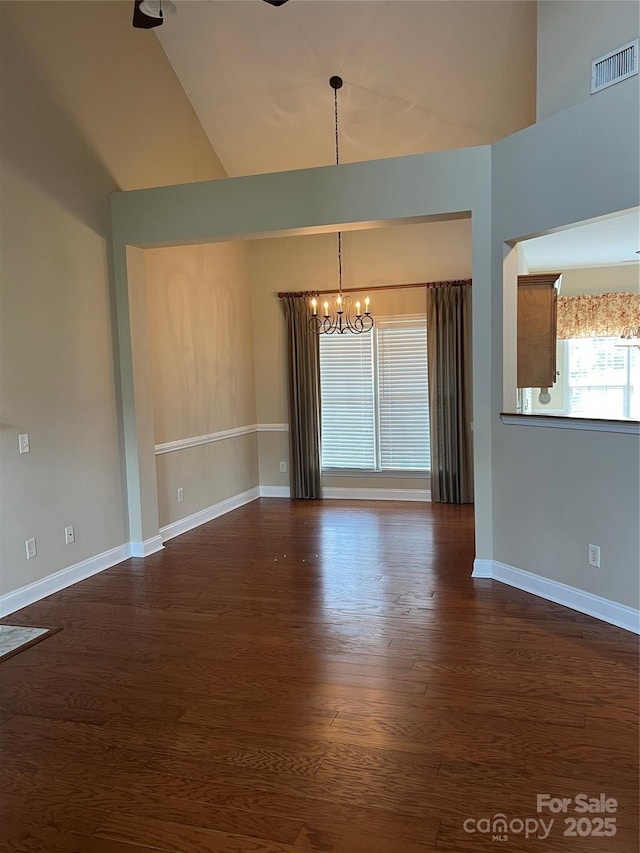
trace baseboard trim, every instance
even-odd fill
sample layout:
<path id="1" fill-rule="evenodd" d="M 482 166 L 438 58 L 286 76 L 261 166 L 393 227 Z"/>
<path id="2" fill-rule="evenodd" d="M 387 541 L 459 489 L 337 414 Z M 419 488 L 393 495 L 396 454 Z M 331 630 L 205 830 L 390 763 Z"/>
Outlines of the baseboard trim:
<path id="1" fill-rule="evenodd" d="M 260 497 L 274 498 L 283 498 L 290 499 L 290 486 L 260 486 L 259 489 Z"/>
<path id="2" fill-rule="evenodd" d="M 99 573 L 132 557 L 143 558 L 162 550 L 165 541 L 254 500 L 260 496 L 260 490 L 256 487 L 162 528 L 159 534 L 141 542 L 131 542 L 114 548 L 54 573 L 23 587 L 0 596 L 0 617 L 4 617 L 93 575 Z"/>
<path id="3" fill-rule="evenodd" d="M 497 561 L 476 559 L 474 563 L 472 576 L 490 578 L 593 617 L 604 622 L 640 635 L 640 611 L 593 594 Z"/>
<path id="4" fill-rule="evenodd" d="M 360 500 L 410 501 L 418 501 L 427 502 L 431 500 L 431 492 L 427 490 L 414 490 L 335 487 L 323 487 L 322 494 L 323 499 Z M 260 486 L 260 497 L 274 498 L 285 498 L 290 499 L 290 488 L 286 486 Z"/>
<path id="5" fill-rule="evenodd" d="M 76 583 L 126 560 L 130 555 L 130 544 L 123 544 L 54 573 L 16 590 L 0 596 L 0 617 L 8 615 Z"/>
<path id="6" fill-rule="evenodd" d="M 323 498 L 330 499 L 359 500 L 411 501 L 427 502 L 431 500 L 431 491 L 422 489 L 387 489 L 369 488 L 323 487 Z"/>
<path id="7" fill-rule="evenodd" d="M 472 577 L 487 578 L 492 578 L 493 562 L 492 560 L 480 559 L 475 558 L 473 565 Z"/>
<path id="8" fill-rule="evenodd" d="M 164 549 L 162 536 L 158 535 L 141 542 L 131 542 L 129 545 L 129 557 L 143 558 Z"/>
<path id="9" fill-rule="evenodd" d="M 189 531 L 216 518 L 255 500 L 261 496 L 261 490 L 258 486 L 244 492 L 226 499 L 186 517 L 161 528 L 159 538 L 163 542 Z"/>

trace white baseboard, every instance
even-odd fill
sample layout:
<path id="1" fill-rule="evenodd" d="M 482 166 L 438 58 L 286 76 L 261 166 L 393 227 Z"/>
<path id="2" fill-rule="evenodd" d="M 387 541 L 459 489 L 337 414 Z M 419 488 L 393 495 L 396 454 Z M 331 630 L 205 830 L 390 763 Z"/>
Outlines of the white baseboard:
<path id="1" fill-rule="evenodd" d="M 145 557 L 162 550 L 164 541 L 254 500 L 260 496 L 258 487 L 235 496 L 161 529 L 160 534 L 142 542 L 129 542 L 54 573 L 40 580 L 19 589 L 0 596 L 0 617 L 10 614 L 80 581 L 126 560 L 131 557 Z"/>
<path id="2" fill-rule="evenodd" d="M 640 635 L 640 611 L 593 594 L 497 561 L 487 560 L 475 560 L 472 576 L 490 578 L 585 614 Z"/>
<path id="3" fill-rule="evenodd" d="M 492 560 L 482 559 L 475 558 L 473 566 L 472 577 L 488 578 L 492 578 L 493 562 Z"/>
<path id="4" fill-rule="evenodd" d="M 322 496 L 326 499 L 361 500 L 410 501 L 418 501 L 427 502 L 431 500 L 431 494 L 429 490 L 414 490 L 335 487 L 323 487 Z M 286 486 L 260 486 L 260 497 L 290 498 L 290 488 Z"/>
<path id="5" fill-rule="evenodd" d="M 160 534 L 142 542 L 131 542 L 117 547 L 59 571 L 19 589 L 0 596 L 0 617 L 8 615 L 78 582 L 126 560 L 131 557 L 145 557 L 162 550 L 164 541 L 178 535 L 258 498 L 261 493 L 257 487 L 230 498 L 161 529 Z"/>
<path id="6" fill-rule="evenodd" d="M 416 501 L 427 502 L 431 500 L 431 491 L 422 489 L 396 489 L 329 487 L 323 487 L 323 497 L 327 499 L 364 500 L 407 501 Z"/>
<path id="7" fill-rule="evenodd" d="M 0 597 L 0 617 L 5 616 L 36 602 L 50 595 L 128 559 L 130 555 L 130 547 L 127 543 L 114 548 L 54 573 L 40 580 L 8 593 Z"/>
<path id="8" fill-rule="evenodd" d="M 261 496 L 261 490 L 258 486 L 244 492 L 226 499 L 175 522 L 168 524 L 160 529 L 160 538 L 162 542 L 182 534 L 218 517 L 253 501 Z"/>
<path id="9" fill-rule="evenodd" d="M 129 543 L 129 556 L 132 557 L 143 558 L 164 549 L 162 536 L 158 535 L 141 542 L 133 542 Z"/>
<path id="10" fill-rule="evenodd" d="M 290 486 L 259 486 L 260 497 L 290 498 Z"/>

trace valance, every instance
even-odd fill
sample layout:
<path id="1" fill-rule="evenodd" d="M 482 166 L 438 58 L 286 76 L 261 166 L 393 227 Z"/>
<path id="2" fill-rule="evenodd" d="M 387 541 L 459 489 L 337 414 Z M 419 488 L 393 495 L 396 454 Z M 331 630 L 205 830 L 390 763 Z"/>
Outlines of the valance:
<path id="1" fill-rule="evenodd" d="M 614 292 L 597 295 L 582 295 L 565 297 L 559 296 L 557 302 L 557 339 L 604 337 L 620 337 L 624 330 L 630 327 L 637 328 L 640 324 L 640 293 L 620 292 Z"/>

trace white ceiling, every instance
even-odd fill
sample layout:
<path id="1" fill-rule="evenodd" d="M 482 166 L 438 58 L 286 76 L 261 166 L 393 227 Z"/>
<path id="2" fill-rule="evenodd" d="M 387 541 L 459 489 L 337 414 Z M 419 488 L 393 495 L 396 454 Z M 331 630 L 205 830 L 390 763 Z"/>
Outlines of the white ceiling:
<path id="1" fill-rule="evenodd" d="M 279 9 L 259 0 L 176 0 L 177 12 L 154 30 L 228 175 L 233 176 L 314 167 L 335 162 L 332 75 L 341 75 L 346 83 L 339 93 L 341 163 L 491 143 L 535 121 L 536 3 L 516 0 L 290 0 Z M 521 242 L 530 272 L 630 263 L 640 260 L 640 220 L 638 210 Z"/>
<path id="2" fill-rule="evenodd" d="M 519 246 L 525 257 L 530 273 L 549 271 L 560 272 L 567 269 L 602 266 L 611 266 L 624 263 L 636 263 L 640 261 L 640 254 L 636 254 L 640 249 L 640 207 L 613 216 L 592 221 L 563 230 L 520 242 Z"/>
<path id="3" fill-rule="evenodd" d="M 278 9 L 260 0 L 197 2 L 177 1 L 177 12 L 154 30 L 229 176 L 312 167 L 334 163 L 333 93 L 327 81 L 336 73 L 346 81 L 339 94 L 342 163 L 490 143 L 535 121 L 535 3 L 518 0 L 442 2 L 434 0 L 292 0 Z"/>

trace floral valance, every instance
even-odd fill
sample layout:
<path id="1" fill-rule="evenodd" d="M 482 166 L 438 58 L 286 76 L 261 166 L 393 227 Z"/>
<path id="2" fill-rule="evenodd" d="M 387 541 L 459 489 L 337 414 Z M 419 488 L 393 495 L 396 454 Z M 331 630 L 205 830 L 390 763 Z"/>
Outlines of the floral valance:
<path id="1" fill-rule="evenodd" d="M 598 295 L 582 295 L 557 298 L 557 339 L 603 337 L 617 337 L 622 335 L 624 330 L 640 326 L 640 293 L 617 292 Z"/>

